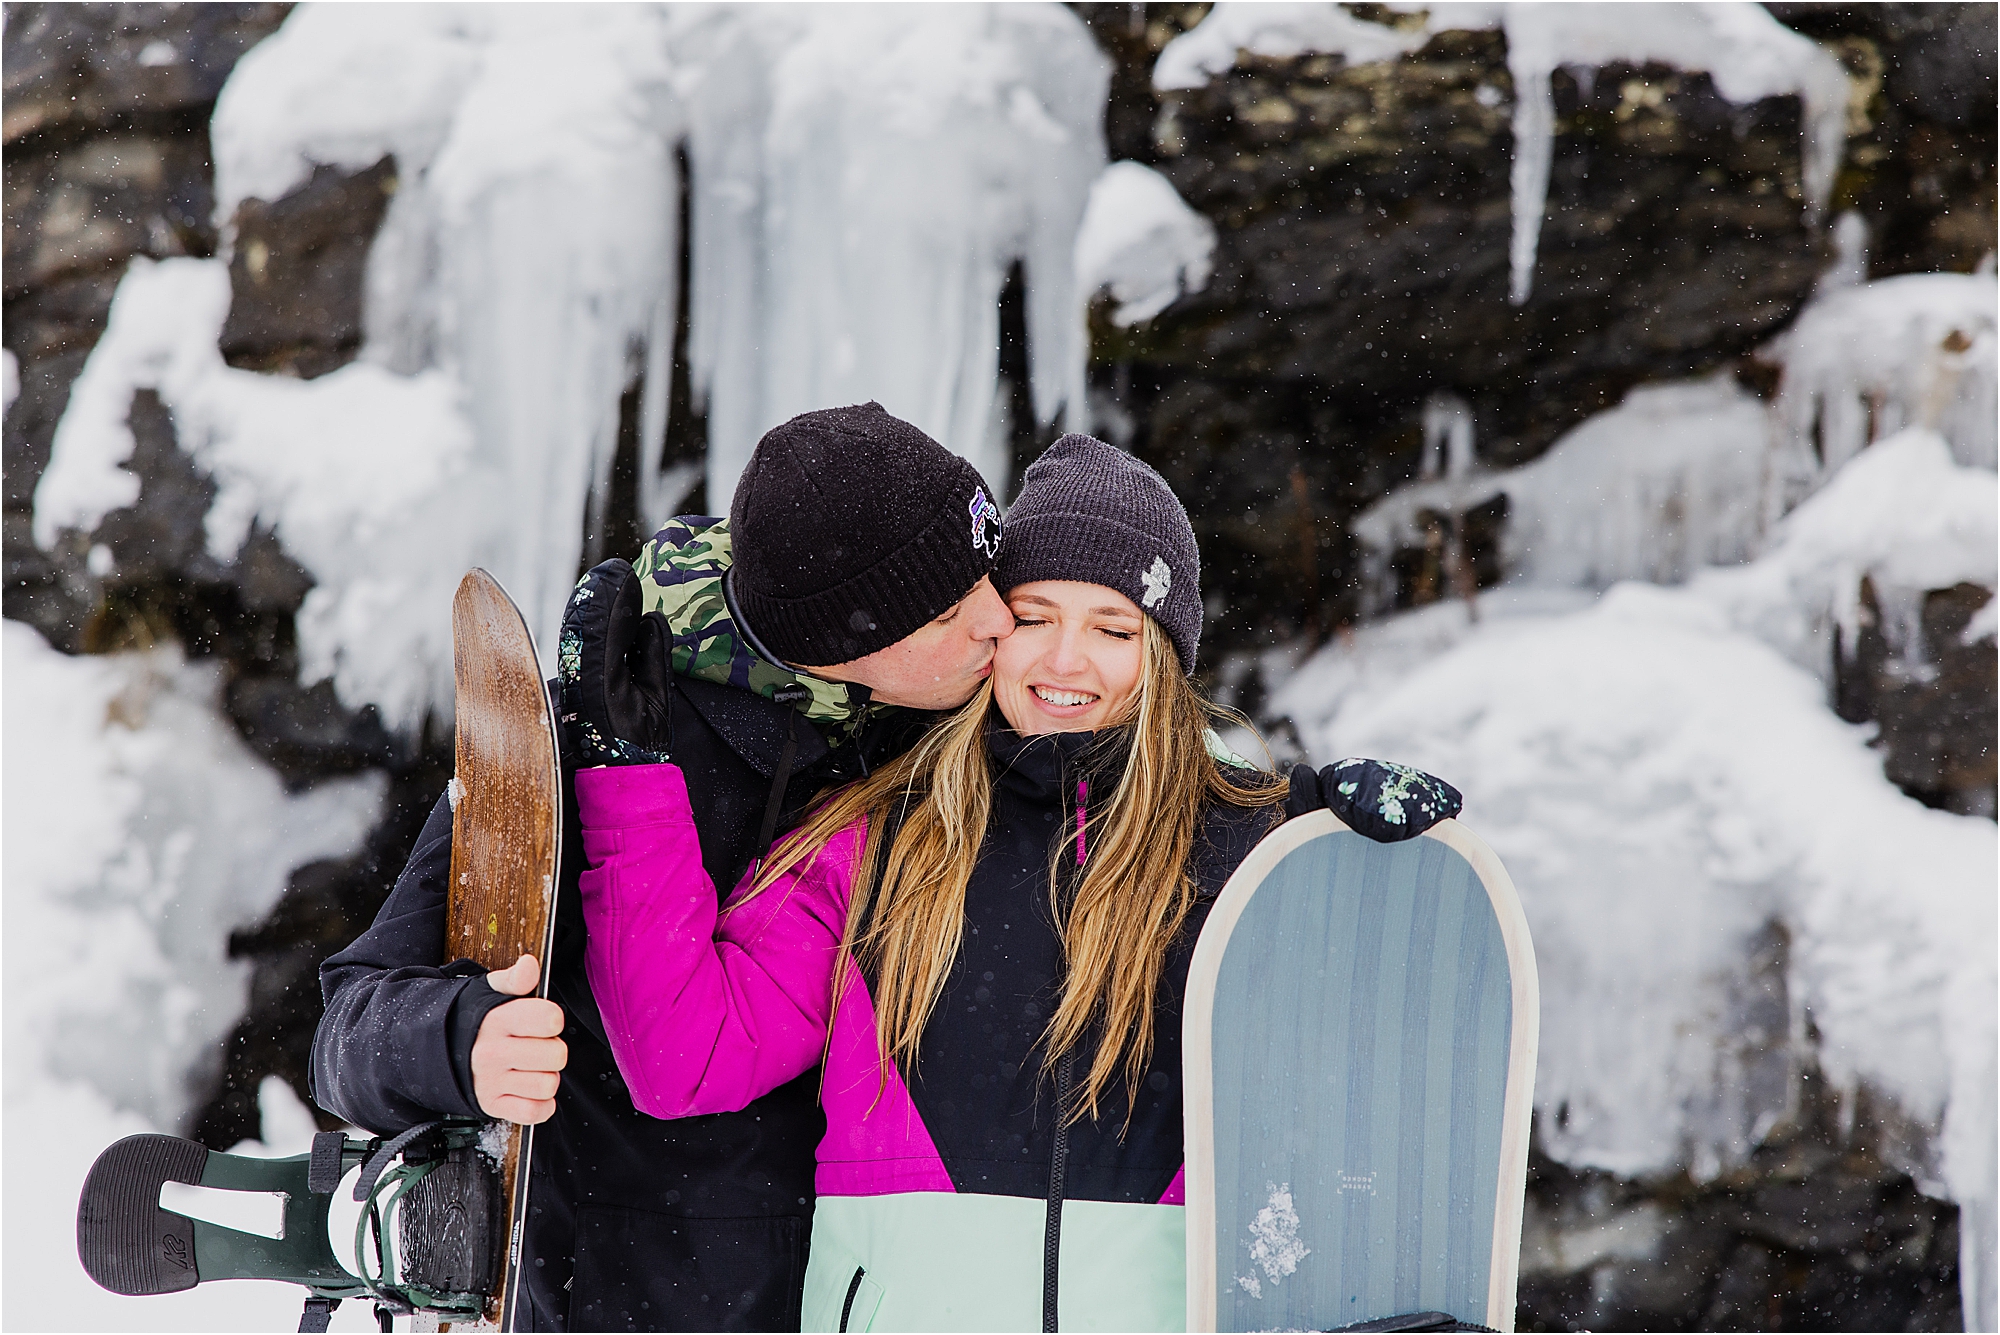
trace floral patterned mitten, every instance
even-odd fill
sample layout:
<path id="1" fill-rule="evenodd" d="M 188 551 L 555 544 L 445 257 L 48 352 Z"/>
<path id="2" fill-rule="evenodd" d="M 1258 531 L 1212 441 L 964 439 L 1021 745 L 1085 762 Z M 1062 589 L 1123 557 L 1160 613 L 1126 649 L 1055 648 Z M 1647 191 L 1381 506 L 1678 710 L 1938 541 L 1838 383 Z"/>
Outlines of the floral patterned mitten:
<path id="1" fill-rule="evenodd" d="M 1378 842 L 1396 842 L 1413 838 L 1440 821 L 1455 816 L 1462 808 L 1462 796 L 1453 786 L 1421 770 L 1387 761 L 1351 757 L 1316 772 L 1301 764 L 1292 771 L 1286 809 L 1288 817 L 1327 808 L 1354 831 Z"/>

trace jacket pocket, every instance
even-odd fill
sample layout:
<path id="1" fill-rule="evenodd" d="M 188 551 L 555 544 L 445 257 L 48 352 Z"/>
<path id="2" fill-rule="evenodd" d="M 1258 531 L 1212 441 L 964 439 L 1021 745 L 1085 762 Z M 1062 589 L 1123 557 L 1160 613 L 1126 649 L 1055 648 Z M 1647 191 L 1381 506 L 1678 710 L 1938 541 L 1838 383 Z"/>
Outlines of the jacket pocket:
<path id="1" fill-rule="evenodd" d="M 577 1211 L 575 1265 L 567 1324 L 573 1331 L 777 1331 L 798 1329 L 805 1256 L 805 1221 L 794 1217 L 691 1218 L 618 1207 L 586 1206 Z"/>
<path id="2" fill-rule="evenodd" d="M 801 1330 L 816 1332 L 865 1332 L 871 1330 L 885 1293 L 881 1286 L 869 1276 L 865 1267 L 837 1242 L 822 1238 L 816 1243 L 807 1276 L 803 1298 Z"/>

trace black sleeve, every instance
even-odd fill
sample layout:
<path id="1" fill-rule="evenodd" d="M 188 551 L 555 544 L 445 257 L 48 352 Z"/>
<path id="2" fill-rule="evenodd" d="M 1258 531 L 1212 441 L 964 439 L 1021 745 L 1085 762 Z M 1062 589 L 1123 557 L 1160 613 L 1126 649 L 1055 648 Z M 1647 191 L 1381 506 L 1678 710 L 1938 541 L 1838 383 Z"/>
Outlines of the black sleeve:
<path id="1" fill-rule="evenodd" d="M 467 959 L 442 966 L 451 843 L 451 809 L 441 798 L 426 822 L 404 871 L 367 932 L 323 963 L 319 972 L 326 1011 L 315 1035 L 310 1069 L 314 1098 L 323 1108 L 377 1134 L 390 1134 L 441 1115 L 479 1116 L 471 1082 L 470 1049 L 485 1014 L 508 999 L 486 985 L 484 969 Z"/>

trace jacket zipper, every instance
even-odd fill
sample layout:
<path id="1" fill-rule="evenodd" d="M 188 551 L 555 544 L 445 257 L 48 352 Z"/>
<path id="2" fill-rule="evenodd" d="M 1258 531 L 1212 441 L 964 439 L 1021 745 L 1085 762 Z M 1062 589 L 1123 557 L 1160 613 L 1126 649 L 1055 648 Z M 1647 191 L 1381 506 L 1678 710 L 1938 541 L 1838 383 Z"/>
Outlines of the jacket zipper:
<path id="1" fill-rule="evenodd" d="M 1056 1119 L 1045 1221 L 1042 1331 L 1058 1331 L 1058 1288 L 1061 1220 L 1065 1193 L 1069 1130 L 1067 1109 L 1073 1073 L 1073 1052 L 1065 1053 L 1058 1063 L 1056 1073 Z M 1088 780 L 1078 780 L 1075 847 L 1078 878 L 1087 860 L 1086 839 Z"/>
<path id="2" fill-rule="evenodd" d="M 1058 1331 L 1058 1284 L 1062 1212 L 1064 1199 L 1068 1146 L 1068 1123 L 1065 1114 L 1071 1080 L 1072 1054 L 1066 1053 L 1058 1064 L 1056 1073 L 1057 1119 L 1052 1154 L 1052 1165 L 1045 1220 L 1042 1331 L 1050 1332 Z"/>

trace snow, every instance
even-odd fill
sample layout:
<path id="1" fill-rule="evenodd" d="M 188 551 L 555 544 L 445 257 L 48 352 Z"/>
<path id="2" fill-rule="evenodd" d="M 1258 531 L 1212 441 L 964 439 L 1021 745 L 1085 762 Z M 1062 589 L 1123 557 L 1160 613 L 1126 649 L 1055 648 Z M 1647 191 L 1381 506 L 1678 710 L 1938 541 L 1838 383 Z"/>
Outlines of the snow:
<path id="1" fill-rule="evenodd" d="M 1149 320 L 1182 296 L 1203 290 L 1210 276 L 1216 236 L 1213 224 L 1189 207 L 1163 175 L 1142 164 L 1122 160 L 1108 166 L 1093 185 L 1074 247 L 1078 290 L 1088 297 L 1106 289 L 1119 304 L 1112 314 L 1113 323 L 1126 328 Z"/>
<path id="2" fill-rule="evenodd" d="M 1782 368 L 1776 410 L 1780 441 L 1770 506 L 1787 509 L 1872 441 L 1910 426 L 1926 426 L 1943 434 L 1960 463 L 1992 469 L 1996 466 L 1996 360 L 2000 355 L 1995 329 L 2000 286 L 1991 274 L 1909 274 L 1822 293 L 1759 355 Z"/>
<path id="3" fill-rule="evenodd" d="M 1433 3 L 1429 0 L 1396 0 L 1389 8 L 1424 12 L 1424 27 L 1413 31 L 1360 21 L 1339 4 L 1218 4 L 1201 24 L 1167 44 L 1154 66 L 1154 85 L 1161 90 L 1196 87 L 1233 66 L 1238 49 L 1279 58 L 1313 52 L 1339 52 L 1352 64 L 1394 59 L 1422 46 L 1433 33 L 1457 29 L 1504 29 L 1516 98 L 1513 116 L 1515 151 L 1511 173 L 1510 301 L 1518 305 L 1530 294 L 1553 152 L 1554 116 L 1550 79 L 1558 67 L 1661 63 L 1710 74 L 1717 92 L 1736 106 L 1792 93 L 1803 101 L 1802 174 L 1809 216 L 1817 218 L 1828 199 L 1844 147 L 1848 79 L 1838 62 L 1815 43 L 1783 26 L 1760 5 L 1746 0 L 1718 0 L 1714 3 Z"/>
<path id="4" fill-rule="evenodd" d="M 1369 598 L 1379 608 L 1392 600 L 1388 563 L 1396 550 L 1422 544 L 1421 516 L 1426 513 L 1462 513 L 1504 494 L 1509 505 L 1501 555 L 1504 568 L 1514 581 L 1547 586 L 1601 589 L 1625 578 L 1677 583 L 1701 566 L 1742 561 L 1755 550 L 1763 530 L 1762 492 L 1770 420 L 1764 405 L 1725 374 L 1707 380 L 1639 386 L 1619 406 L 1588 418 L 1532 463 L 1506 471 L 1473 466 L 1471 411 L 1460 402 L 1437 397 L 1425 408 L 1426 461 L 1435 460 L 1448 440 L 1452 463 L 1441 471 L 1428 461 L 1424 480 L 1396 490 L 1355 518 L 1350 527 L 1364 548 Z"/>
<path id="5" fill-rule="evenodd" d="M 1251 1273 L 1237 1277 L 1237 1284 L 1254 1298 L 1262 1300 L 1263 1284 L 1256 1272 L 1261 1269 L 1265 1279 L 1274 1284 L 1295 1273 L 1300 1263 L 1311 1251 L 1300 1238 L 1301 1219 L 1296 1209 L 1289 1184 L 1267 1184 L 1268 1200 L 1247 1225 L 1243 1242 L 1251 1260 Z"/>
<path id="6" fill-rule="evenodd" d="M 1827 625 L 1861 575 L 1931 587 L 1966 577 L 1993 582 L 1996 494 L 1993 474 L 1956 465 L 1937 436 L 1915 431 L 1869 448 L 1780 526 L 1764 556 L 1734 569 L 1705 570 L 1680 588 L 1622 582 L 1601 596 L 1557 588 L 1507 587 L 1480 595 L 1476 621 L 1461 603 L 1438 604 L 1364 627 L 1323 650 L 1274 692 L 1269 711 L 1292 718 L 1316 764 L 1359 753 L 1412 763 L 1447 777 L 1467 794 L 1465 820 L 1500 852 L 1523 896 L 1543 978 L 1542 1050 L 1536 1091 L 1544 1146 L 1559 1160 L 1637 1177 L 1686 1169 L 1701 1180 L 1727 1170 L 1787 1116 L 1807 1016 L 1819 1031 L 1818 1059 L 1838 1090 L 1865 1084 L 1888 1095 L 1931 1140 L 1904 1149 L 1921 1184 L 1960 1203 L 1967 1226 L 1963 1272 L 1976 1330 L 1993 1319 L 1996 851 L 1992 822 L 1925 809 L 1887 782 L 1867 729 L 1841 723 L 1826 706 Z"/>
<path id="7" fill-rule="evenodd" d="M 296 1322 L 298 1290 L 282 1285 L 221 1285 L 165 1299 L 125 1300 L 96 1289 L 80 1271 L 69 1221 L 88 1165 L 122 1134 L 183 1129 L 196 1093 L 246 1003 L 249 965 L 225 957 L 227 931 L 263 918 L 297 865 L 354 853 L 377 816 L 384 788 L 379 775 L 337 780 L 291 796 L 272 769 L 250 754 L 217 706 L 218 665 L 184 662 L 173 648 L 77 659 L 60 655 L 22 622 L 4 623 L 4 824 L 0 876 L 6 886 L 4 952 L 6 1237 L 4 1321 L 11 1328 L 255 1329 Z M 266 1088 L 262 1099 L 269 1152 L 304 1152 L 311 1123 L 288 1090 Z"/>
<path id="8" fill-rule="evenodd" d="M 1241 50 L 1267 58 L 1287 58 L 1309 53 L 1338 53 L 1351 65 L 1389 60 L 1421 47 L 1430 38 L 1427 31 L 1408 32 L 1357 19 L 1342 5 L 1330 3 L 1246 3 L 1241 0 L 1223 0 L 1194 28 L 1174 38 L 1162 50 L 1154 65 L 1153 84 L 1160 91 L 1197 88 L 1232 68 Z"/>

